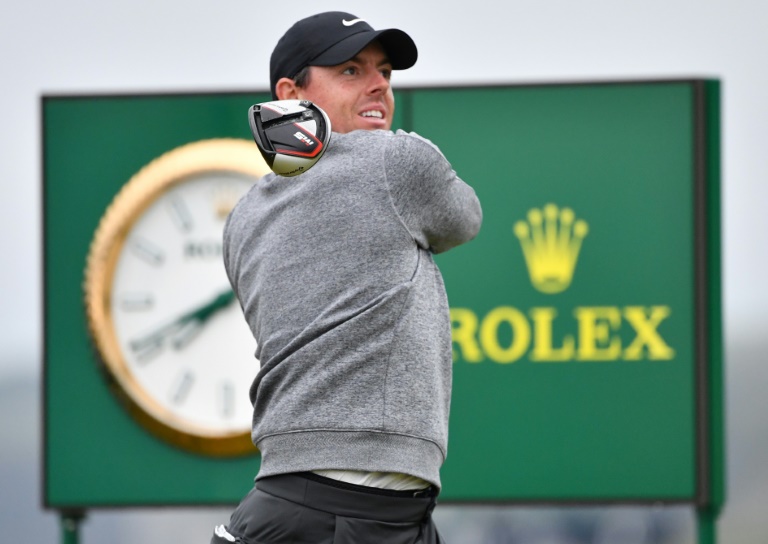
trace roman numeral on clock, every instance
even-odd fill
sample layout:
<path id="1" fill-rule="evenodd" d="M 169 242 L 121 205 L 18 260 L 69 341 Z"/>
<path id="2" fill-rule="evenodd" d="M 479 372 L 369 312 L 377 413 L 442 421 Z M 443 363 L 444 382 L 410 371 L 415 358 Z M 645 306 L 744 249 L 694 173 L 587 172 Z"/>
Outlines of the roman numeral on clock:
<path id="1" fill-rule="evenodd" d="M 151 265 L 156 266 L 162 265 L 165 259 L 164 253 L 158 246 L 143 238 L 136 238 L 131 245 L 131 249 L 134 255 Z"/>
<path id="2" fill-rule="evenodd" d="M 194 374 L 188 371 L 182 372 L 182 374 L 172 387 L 171 395 L 171 399 L 173 403 L 178 405 L 183 403 L 186 399 L 195 381 Z"/>
<path id="3" fill-rule="evenodd" d="M 148 293 L 126 293 L 119 297 L 119 308 L 127 312 L 144 311 L 151 309 L 154 303 L 154 299 L 152 295 Z"/>
<path id="4" fill-rule="evenodd" d="M 188 232 L 192 230 L 193 226 L 193 218 L 189 210 L 184 201 L 180 198 L 176 197 L 169 201 L 168 206 L 168 210 L 175 225 L 183 232 Z"/>
<path id="5" fill-rule="evenodd" d="M 222 383 L 219 395 L 220 403 L 220 413 L 223 418 L 228 419 L 233 417 L 234 413 L 235 390 L 234 385 L 228 381 Z"/>

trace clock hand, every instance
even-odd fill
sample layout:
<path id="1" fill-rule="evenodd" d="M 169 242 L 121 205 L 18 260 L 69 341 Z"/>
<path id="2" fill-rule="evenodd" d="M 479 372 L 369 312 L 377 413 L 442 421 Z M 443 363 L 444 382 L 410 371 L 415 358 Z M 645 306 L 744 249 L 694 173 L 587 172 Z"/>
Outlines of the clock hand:
<path id="1" fill-rule="evenodd" d="M 145 361 L 157 352 L 161 348 L 165 338 L 168 334 L 184 325 L 180 318 L 161 327 L 155 331 L 142 337 L 129 342 L 131 350 L 135 352 L 140 361 Z"/>
<path id="2" fill-rule="evenodd" d="M 208 321 L 214 314 L 228 306 L 235 298 L 234 292 L 230 288 L 215 297 L 208 303 L 182 317 L 186 318 L 183 324 L 177 331 L 171 343 L 177 350 L 185 347 L 198 335 L 206 321 Z"/>
<path id="3" fill-rule="evenodd" d="M 235 294 L 231 289 L 227 289 L 216 296 L 208 303 L 184 316 L 202 323 L 208 320 L 214 314 L 228 306 L 235 298 Z"/>
<path id="4" fill-rule="evenodd" d="M 138 354 L 139 359 L 144 359 L 160 348 L 167 337 L 174 334 L 173 345 L 175 349 L 180 349 L 186 346 L 197 334 L 201 328 L 213 315 L 227 306 L 235 299 L 234 293 L 230 288 L 218 294 L 210 301 L 199 307 L 185 313 L 171 322 L 144 336 L 130 341 L 130 348 Z"/>

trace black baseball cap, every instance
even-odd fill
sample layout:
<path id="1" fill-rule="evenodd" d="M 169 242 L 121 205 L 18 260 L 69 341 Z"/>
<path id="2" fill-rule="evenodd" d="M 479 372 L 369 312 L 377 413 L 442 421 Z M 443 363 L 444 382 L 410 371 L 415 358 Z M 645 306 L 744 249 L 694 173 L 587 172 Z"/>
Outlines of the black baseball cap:
<path id="1" fill-rule="evenodd" d="M 417 61 L 417 48 L 410 36 L 399 29 L 374 30 L 366 21 L 352 14 L 344 12 L 325 12 L 308 17 L 297 22 L 284 34 L 275 47 L 270 60 L 270 85 L 273 98 L 277 99 L 275 86 L 278 80 L 283 77 L 293 78 L 302 69 L 307 66 L 334 66 L 348 61 L 374 40 L 378 40 L 384 49 L 394 69 L 399 70 L 410 68 Z"/>

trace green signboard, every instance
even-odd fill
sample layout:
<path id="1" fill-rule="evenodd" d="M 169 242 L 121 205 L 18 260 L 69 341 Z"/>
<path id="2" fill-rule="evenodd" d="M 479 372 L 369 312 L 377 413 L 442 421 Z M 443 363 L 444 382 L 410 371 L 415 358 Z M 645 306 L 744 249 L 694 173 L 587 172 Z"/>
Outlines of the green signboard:
<path id="1" fill-rule="evenodd" d="M 92 242 L 118 192 L 147 165 L 164 154 L 194 141 L 250 137 L 244 111 L 255 101 L 267 99 L 267 95 L 221 95 L 155 96 L 48 97 L 43 98 L 45 366 L 44 379 L 44 498 L 48 506 L 70 508 L 103 506 L 229 504 L 246 494 L 259 465 L 256 455 L 216 457 L 182 448 L 155 435 L 136 418 L 105 367 L 89 331 L 85 300 L 85 272 Z M 186 276 L 178 279 L 180 290 L 189 293 L 190 308 L 212 293 L 197 293 L 202 278 Z M 150 311 L 145 328 L 148 332 L 177 313 L 168 312 L 164 316 Z M 155 307 L 164 308 L 152 275 L 146 288 L 131 291 L 137 294 L 148 293 L 156 297 Z"/>
<path id="2" fill-rule="evenodd" d="M 476 189 L 484 209 L 484 224 L 477 240 L 438 257 L 448 291 L 453 327 L 454 381 L 448 458 L 443 471 L 443 501 L 530 503 L 637 503 L 682 502 L 714 508 L 723 501 L 719 277 L 719 83 L 699 80 L 463 88 L 407 89 L 398 91 L 396 128 L 415 131 L 438 144 L 461 177 Z M 199 447 L 200 439 L 178 440 L 146 421 L 160 417 L 119 392 L 124 385 L 118 372 L 105 370 L 105 348 L 93 339 L 93 324 L 84 299 L 96 236 L 125 186 L 141 184 L 148 175 L 171 176 L 163 194 L 177 219 L 184 219 L 173 193 L 191 178 L 208 176 L 206 168 L 162 175 L 164 164 L 214 140 L 250 140 L 245 114 L 251 104 L 268 99 L 264 92 L 125 96 L 48 96 L 43 98 L 45 369 L 44 493 L 46 505 L 56 508 L 149 505 L 231 504 L 245 495 L 259 466 L 258 454 L 249 448 L 228 451 Z M 118 290 L 106 297 L 120 323 L 119 311 L 134 318 L 148 306 L 163 307 L 160 293 L 149 297 L 133 284 L 130 298 Z M 133 227 L 151 223 L 153 200 L 137 204 L 134 221 L 116 236 L 117 244 L 136 248 Z M 207 319 L 231 300 L 203 295 L 182 316 Z M 189 371 L 167 387 L 173 400 L 186 399 L 195 375 Z M 165 251 L 158 240 L 134 251 L 138 260 L 164 262 Z M 183 239 L 184 256 L 217 256 L 216 247 Z M 211 165 L 215 185 L 250 173 Z M 116 256 L 106 267 L 110 279 L 132 269 Z M 212 207 L 221 211 L 220 191 L 211 189 Z M 245 396 L 249 383 L 242 383 L 237 394 Z"/>
<path id="3" fill-rule="evenodd" d="M 440 258 L 452 307 L 456 391 L 452 408 L 451 449 L 444 471 L 448 494 L 462 500 L 512 500 L 524 502 L 696 501 L 711 482 L 709 448 L 702 425 L 713 393 L 700 381 L 714 362 L 696 339 L 718 340 L 718 330 L 702 330 L 702 320 L 718 320 L 714 284 L 704 279 L 705 270 L 717 270 L 700 262 L 706 244 L 717 241 L 716 220 L 702 205 L 705 200 L 717 206 L 717 170 L 703 168 L 702 160 L 717 149 L 705 149 L 707 98 L 712 86 L 686 83 L 630 84 L 503 88 L 424 92 L 413 97 L 414 127 L 433 137 L 461 174 L 476 188 L 485 211 L 483 230 L 474 242 Z M 440 113 L 447 111 L 466 112 L 459 123 Z"/>

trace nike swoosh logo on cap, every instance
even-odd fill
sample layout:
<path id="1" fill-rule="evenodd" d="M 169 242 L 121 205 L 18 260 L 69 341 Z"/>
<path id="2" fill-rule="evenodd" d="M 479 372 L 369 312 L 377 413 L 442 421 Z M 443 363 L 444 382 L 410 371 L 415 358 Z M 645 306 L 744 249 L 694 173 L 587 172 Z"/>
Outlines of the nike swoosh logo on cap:
<path id="1" fill-rule="evenodd" d="M 342 21 L 343 25 L 348 27 L 360 22 L 364 22 L 364 19 L 360 18 L 359 18 L 348 21 L 344 19 Z"/>

